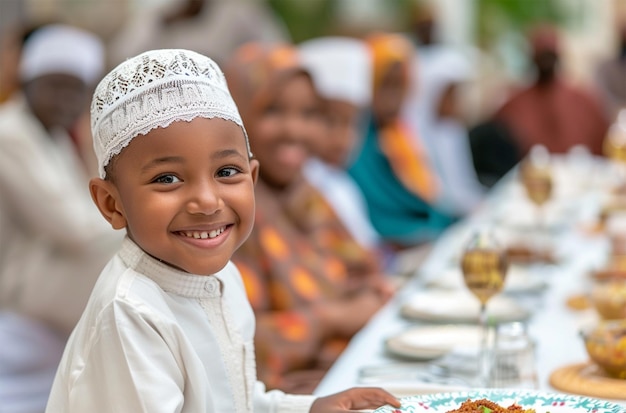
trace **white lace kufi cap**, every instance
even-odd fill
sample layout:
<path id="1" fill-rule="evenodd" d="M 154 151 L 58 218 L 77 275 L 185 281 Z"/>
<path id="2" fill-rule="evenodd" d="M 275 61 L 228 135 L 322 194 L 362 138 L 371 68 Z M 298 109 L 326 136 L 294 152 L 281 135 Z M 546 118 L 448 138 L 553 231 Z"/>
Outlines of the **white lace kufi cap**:
<path id="1" fill-rule="evenodd" d="M 102 74 L 104 69 L 105 51 L 102 41 L 94 34 L 75 27 L 57 24 L 40 27 L 25 41 L 20 60 L 20 77 L 22 81 L 26 82 L 43 75 L 54 74 L 66 74 L 76 76 L 87 84 L 93 85 Z"/>
<path id="2" fill-rule="evenodd" d="M 180 49 L 164 49 L 145 52 L 122 63 L 105 76 L 96 88 L 91 105 L 91 126 L 100 177 L 106 178 L 105 168 L 113 157 L 120 153 L 136 136 L 145 134 L 158 127 L 166 127 L 176 121 L 190 121 L 196 118 L 220 118 L 234 122 L 242 128 L 250 157 L 251 155 L 247 135 L 237 108 L 231 96 L 224 75 L 219 67 L 212 59 L 192 51 Z"/>

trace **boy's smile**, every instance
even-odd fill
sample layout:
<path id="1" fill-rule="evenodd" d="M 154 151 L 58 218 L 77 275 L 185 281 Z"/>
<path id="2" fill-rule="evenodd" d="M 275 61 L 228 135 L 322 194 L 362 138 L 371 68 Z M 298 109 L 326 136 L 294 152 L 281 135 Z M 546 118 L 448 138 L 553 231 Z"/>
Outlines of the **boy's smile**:
<path id="1" fill-rule="evenodd" d="M 189 243 L 189 245 L 199 248 L 204 248 L 213 249 L 220 245 L 227 239 L 231 231 L 232 225 L 222 225 L 217 228 L 213 225 L 213 229 L 203 228 L 197 226 L 193 229 L 177 230 L 173 233 L 181 237 L 183 242 Z"/>
<path id="2" fill-rule="evenodd" d="M 126 228 L 129 237 L 150 255 L 172 266 L 193 274 L 206 275 L 216 273 L 224 267 L 233 253 L 248 236 L 253 224 L 254 210 L 254 183 L 258 174 L 258 161 L 248 159 L 248 153 L 242 129 L 235 123 L 221 119 L 197 118 L 190 122 L 178 121 L 165 128 L 157 128 L 145 135 L 137 136 L 113 161 L 110 181 L 92 180 L 92 193 L 101 210 L 115 228 Z"/>
<path id="3" fill-rule="evenodd" d="M 179 234 L 189 238 L 200 239 L 205 239 L 209 238 L 214 239 L 225 231 L 227 227 L 222 227 L 217 229 L 206 231 L 179 231 Z"/>

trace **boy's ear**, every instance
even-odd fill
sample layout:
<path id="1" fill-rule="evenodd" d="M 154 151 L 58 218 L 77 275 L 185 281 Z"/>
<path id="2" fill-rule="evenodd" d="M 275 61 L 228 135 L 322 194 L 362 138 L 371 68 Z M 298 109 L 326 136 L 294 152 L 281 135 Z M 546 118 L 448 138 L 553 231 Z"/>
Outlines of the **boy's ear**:
<path id="1" fill-rule="evenodd" d="M 115 230 L 125 228 L 127 224 L 122 205 L 119 199 L 119 194 L 116 188 L 111 181 L 106 181 L 100 178 L 94 178 L 90 180 L 89 185 L 91 196 L 94 202 L 103 216 L 111 225 Z"/>
<path id="2" fill-rule="evenodd" d="M 260 164 L 258 160 L 254 158 L 250 160 L 251 176 L 252 174 L 253 183 L 256 184 L 258 180 L 259 172 L 260 168 Z"/>

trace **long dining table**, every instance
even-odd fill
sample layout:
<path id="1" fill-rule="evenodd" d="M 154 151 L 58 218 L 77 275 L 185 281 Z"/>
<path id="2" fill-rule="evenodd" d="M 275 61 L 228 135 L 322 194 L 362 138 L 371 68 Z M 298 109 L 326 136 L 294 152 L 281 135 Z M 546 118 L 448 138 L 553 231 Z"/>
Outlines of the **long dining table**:
<path id="1" fill-rule="evenodd" d="M 512 294 L 511 298 L 529 312 L 524 321 L 528 334 L 535 343 L 534 358 L 536 381 L 533 387 L 538 391 L 563 392 L 550 384 L 550 376 L 556 369 L 589 360 L 580 333 L 581 329 L 598 321 L 599 317 L 593 308 L 575 309 L 566 303 L 573 297 L 585 297 L 592 285 L 590 272 L 605 265 L 611 247 L 607 233 L 597 230 L 598 217 L 619 175 L 607 160 L 600 158 L 561 155 L 553 157 L 551 162 L 554 186 L 552 200 L 539 211 L 528 201 L 518 177 L 518 171 L 514 170 L 492 189 L 477 211 L 453 225 L 432 244 L 432 248 L 425 259 L 415 268 L 393 297 L 352 340 L 315 390 L 315 394 L 322 396 L 355 386 L 372 385 L 384 387 L 400 396 L 414 394 L 459 390 L 476 387 L 470 382 L 447 380 L 430 380 L 427 375 L 386 376 L 363 378 L 363 371 L 369 368 L 389 367 L 415 364 L 428 366 L 429 361 L 408 360 L 390 352 L 387 343 L 389 339 L 417 326 L 434 325 L 431 321 L 406 317 L 401 308 L 416 296 L 427 294 L 432 291 L 432 282 L 458 264 L 459 254 L 472 232 L 485 227 L 506 231 L 510 239 L 524 240 L 534 233 L 533 245 L 550 249 L 557 258 L 555 263 L 531 264 L 524 269 L 545 281 L 545 288 L 530 294 Z M 538 226 L 538 213 L 543 214 Z M 626 399 L 617 402 L 626 406 Z"/>

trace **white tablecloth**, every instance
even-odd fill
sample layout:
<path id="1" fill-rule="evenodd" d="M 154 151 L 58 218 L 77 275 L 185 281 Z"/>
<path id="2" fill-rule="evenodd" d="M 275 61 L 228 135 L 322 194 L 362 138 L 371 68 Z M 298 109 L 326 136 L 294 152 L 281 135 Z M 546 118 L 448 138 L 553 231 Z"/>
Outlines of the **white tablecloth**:
<path id="1" fill-rule="evenodd" d="M 564 180 L 552 206 L 552 216 L 546 211 L 546 225 L 563 221 L 566 225 L 553 232 L 552 244 L 558 246 L 557 253 L 562 259 L 557 266 L 538 266 L 534 270 L 544 275 L 549 287 L 538 296 L 518 299 L 521 304 L 533 312 L 528 322 L 529 335 L 536 341 L 536 366 L 538 378 L 538 390 L 553 392 L 558 391 L 549 385 L 550 374 L 559 367 L 587 361 L 588 357 L 579 333 L 581 327 L 598 319 L 593 309 L 576 311 L 566 306 L 566 299 L 575 294 L 588 292 L 591 285 L 589 270 L 602 266 L 607 256 L 609 245 L 607 238 L 602 236 L 594 236 L 582 230 L 583 226 L 592 224 L 598 213 L 605 191 L 591 183 L 578 180 L 574 184 L 588 186 L 568 188 L 565 183 L 573 186 L 567 164 L 563 161 L 557 172 L 564 172 Z M 497 226 L 507 212 L 518 218 L 524 215 L 515 213 L 525 201 L 520 193 L 520 187 L 513 175 L 493 191 L 488 200 L 476 214 L 453 227 L 438 240 L 427 259 L 414 276 L 397 294 L 352 340 L 346 350 L 327 374 L 314 392 L 318 395 L 326 395 L 354 386 L 363 385 L 359 380 L 359 368 L 398 362 L 385 352 L 385 340 L 421 322 L 407 320 L 400 315 L 400 306 L 415 292 L 424 290 L 425 280 L 440 273 L 450 266 L 451 261 L 465 241 L 472 228 L 488 225 Z M 408 389 L 403 393 L 455 390 L 459 387 L 415 382 L 394 383 L 382 383 L 374 384 L 392 389 L 404 386 Z"/>

